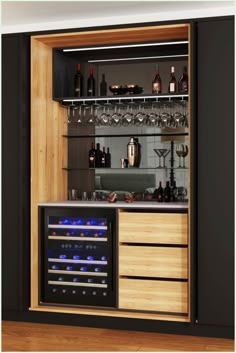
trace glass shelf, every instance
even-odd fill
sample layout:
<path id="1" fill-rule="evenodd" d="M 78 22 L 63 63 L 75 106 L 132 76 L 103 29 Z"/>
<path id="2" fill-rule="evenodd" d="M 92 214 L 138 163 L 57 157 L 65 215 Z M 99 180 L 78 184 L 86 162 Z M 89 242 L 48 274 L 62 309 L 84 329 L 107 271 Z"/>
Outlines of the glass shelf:
<path id="1" fill-rule="evenodd" d="M 95 134 L 77 135 L 62 135 L 63 137 L 71 139 L 72 138 L 87 138 L 112 137 L 128 137 L 132 136 L 132 133 L 128 133 L 130 134 Z M 157 136 L 188 136 L 188 132 L 176 133 L 172 132 L 174 133 L 134 133 L 133 135 L 136 137 L 142 137 L 148 136 L 146 137 Z"/>
<path id="2" fill-rule="evenodd" d="M 180 167 L 182 168 L 176 167 L 172 167 L 174 168 L 168 167 L 148 167 L 130 168 L 118 168 L 120 167 L 114 168 L 77 168 L 67 167 L 69 168 L 64 167 L 61 169 L 68 171 L 94 171 L 99 170 L 97 171 L 102 171 L 106 172 L 110 170 L 114 170 L 131 171 L 135 171 L 135 172 L 139 170 L 162 170 L 162 171 L 166 170 L 170 170 L 172 169 L 178 171 L 186 172 L 189 169 L 185 167 L 186 168 Z"/>

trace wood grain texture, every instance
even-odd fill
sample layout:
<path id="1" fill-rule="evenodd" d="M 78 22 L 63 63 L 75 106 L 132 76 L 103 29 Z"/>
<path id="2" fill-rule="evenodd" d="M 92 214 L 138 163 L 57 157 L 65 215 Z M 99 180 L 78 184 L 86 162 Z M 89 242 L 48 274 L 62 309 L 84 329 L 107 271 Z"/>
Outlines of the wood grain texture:
<path id="1" fill-rule="evenodd" d="M 100 309 L 94 310 L 93 308 L 89 309 L 80 307 L 80 308 L 65 306 L 66 307 L 46 306 L 37 306 L 28 308 L 31 311 L 47 312 L 58 313 L 65 313 L 72 314 L 89 315 L 102 316 L 122 318 L 134 318 L 139 319 L 158 320 L 182 322 L 189 322 L 189 318 L 185 316 L 177 315 L 169 315 L 156 313 L 142 312 L 135 312 L 128 310 L 112 310 Z"/>
<path id="2" fill-rule="evenodd" d="M 44 352 L 48 351 L 59 352 L 84 352 L 95 351 L 106 352 L 121 351 L 125 352 L 134 351 L 152 351 L 159 352 L 183 351 L 194 352 L 213 351 L 234 352 L 234 340 L 228 339 L 189 336 L 181 335 L 162 334 L 153 332 L 142 332 L 123 330 L 118 330 L 58 325 L 3 321 L 2 324 L 2 352 L 12 351 L 11 352 L 25 351 Z"/>
<path id="3" fill-rule="evenodd" d="M 142 310 L 159 311 L 173 313 L 188 313 L 188 284 L 185 282 L 163 281 L 145 280 L 130 279 L 123 278 L 119 278 L 119 308 L 135 310 Z"/>
<path id="4" fill-rule="evenodd" d="M 129 243 L 140 243 L 169 244 L 188 244 L 188 225 L 187 214 L 156 213 L 146 213 L 124 212 L 119 212 L 119 241 Z"/>
<path id="5" fill-rule="evenodd" d="M 38 210 L 37 206 L 39 202 L 58 201 L 67 199 L 67 173 L 62 170 L 62 166 L 67 165 L 67 144 L 62 135 L 67 132 L 66 113 L 65 109 L 61 108 L 58 103 L 52 101 L 52 49 L 44 44 L 32 38 L 31 43 L 31 298 L 33 306 L 38 304 Z"/>
<path id="6" fill-rule="evenodd" d="M 51 35 L 40 35 L 35 37 L 43 43 L 52 47 L 74 47 L 72 46 L 81 47 L 87 47 L 93 45 L 100 45 L 126 43 L 140 43 L 148 41 L 181 40 L 187 39 L 188 35 L 188 24 L 177 24 L 179 25 L 152 26 L 117 29 L 106 30 L 84 31 L 72 33 L 62 33 Z"/>
<path id="7" fill-rule="evenodd" d="M 119 276 L 131 276 L 152 277 L 169 278 L 188 279 L 188 248 L 182 248 L 157 247 L 121 245 L 119 248 Z"/>

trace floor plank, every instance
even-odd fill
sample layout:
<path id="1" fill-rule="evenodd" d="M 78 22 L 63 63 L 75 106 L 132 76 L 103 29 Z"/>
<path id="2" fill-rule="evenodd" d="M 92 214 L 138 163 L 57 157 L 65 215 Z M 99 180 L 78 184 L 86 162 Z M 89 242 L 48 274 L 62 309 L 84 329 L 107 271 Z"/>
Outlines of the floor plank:
<path id="1" fill-rule="evenodd" d="M 20 322 L 2 321 L 2 352 L 17 352 L 21 351 L 30 352 L 98 352 L 159 352 L 198 351 L 217 351 L 230 352 L 234 351 L 234 341 L 230 339 L 225 339 L 201 337 L 187 336 L 131 331 L 90 328 L 82 327 L 57 325 L 39 324 Z"/>

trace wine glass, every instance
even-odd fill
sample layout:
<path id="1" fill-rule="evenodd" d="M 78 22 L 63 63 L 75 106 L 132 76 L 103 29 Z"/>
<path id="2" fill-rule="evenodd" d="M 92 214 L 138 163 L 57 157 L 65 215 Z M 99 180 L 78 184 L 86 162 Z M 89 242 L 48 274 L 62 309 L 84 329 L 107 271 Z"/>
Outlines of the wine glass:
<path id="1" fill-rule="evenodd" d="M 135 125 L 139 126 L 143 126 L 143 125 L 145 122 L 146 115 L 144 111 L 145 107 L 145 99 L 144 102 L 141 104 L 140 102 L 138 109 L 137 113 L 136 113 L 134 118 L 135 124 Z"/>
<path id="2" fill-rule="evenodd" d="M 183 145 L 183 150 L 182 154 L 183 160 L 183 168 L 186 168 L 185 163 L 185 159 L 188 154 L 188 146 L 187 145 Z"/>
<path id="3" fill-rule="evenodd" d="M 184 153 L 184 145 L 182 144 L 180 144 L 176 146 L 176 154 L 178 155 L 179 159 L 179 164 L 178 168 L 183 168 L 181 164 L 181 157 L 183 157 Z"/>
<path id="4" fill-rule="evenodd" d="M 116 126 L 120 124 L 122 116 L 122 114 L 120 112 L 120 107 L 122 103 L 118 102 L 120 103 L 117 103 L 114 107 L 114 112 L 111 116 L 111 124 Z"/>
<path id="5" fill-rule="evenodd" d="M 72 104 L 68 105 L 67 110 L 67 112 L 68 124 L 75 123 L 76 121 L 76 111 L 78 108 L 72 101 Z"/>

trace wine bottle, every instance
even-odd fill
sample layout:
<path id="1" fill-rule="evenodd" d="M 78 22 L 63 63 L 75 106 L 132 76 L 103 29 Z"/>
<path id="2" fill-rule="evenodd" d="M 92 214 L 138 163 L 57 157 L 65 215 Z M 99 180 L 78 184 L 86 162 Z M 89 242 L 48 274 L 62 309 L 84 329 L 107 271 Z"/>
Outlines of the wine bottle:
<path id="1" fill-rule="evenodd" d="M 181 77 L 180 78 L 178 82 L 178 93 L 187 93 L 188 91 L 188 79 L 187 70 L 187 66 L 184 66 L 183 68 L 183 72 Z"/>
<path id="2" fill-rule="evenodd" d="M 96 166 L 96 156 L 95 143 L 93 142 L 92 141 L 91 148 L 89 151 L 89 168 L 95 168 Z"/>
<path id="3" fill-rule="evenodd" d="M 96 168 L 100 168 L 101 166 L 101 159 L 102 151 L 100 149 L 100 143 L 97 143 L 96 146 L 95 160 L 95 164 Z"/>
<path id="4" fill-rule="evenodd" d="M 77 64 L 77 71 L 74 77 L 74 93 L 75 97 L 81 97 L 83 94 L 83 77 L 81 73 L 81 65 L 79 64 Z"/>
<path id="5" fill-rule="evenodd" d="M 105 74 L 102 74 L 102 80 L 100 84 L 100 96 L 107 96 L 107 84 L 105 80 Z"/>
<path id="6" fill-rule="evenodd" d="M 175 70 L 174 66 L 171 66 L 171 71 L 170 75 L 171 77 L 169 82 L 168 91 L 170 93 L 176 93 L 177 91 L 177 82 L 175 76 Z"/>
<path id="7" fill-rule="evenodd" d="M 152 82 L 152 93 L 157 94 L 161 94 L 162 90 L 162 83 L 161 78 L 159 72 L 159 68 L 157 64 L 156 67 L 156 68 L 154 80 Z"/>
<path id="8" fill-rule="evenodd" d="M 106 158 L 105 147 L 103 147 L 103 150 L 101 154 L 101 167 L 104 168 L 105 168 L 106 164 Z"/>
<path id="9" fill-rule="evenodd" d="M 90 69 L 90 75 L 87 81 L 87 96 L 95 96 L 95 80 L 93 74 L 93 69 Z"/>
<path id="10" fill-rule="evenodd" d="M 166 184 L 166 186 L 164 190 L 164 201 L 166 202 L 170 202 L 171 195 L 171 191 L 169 183 L 169 181 L 167 181 Z"/>
<path id="11" fill-rule="evenodd" d="M 106 168 L 110 168 L 111 166 L 111 156 L 109 147 L 107 147 L 107 151 L 106 155 L 105 166 Z"/>
<path id="12" fill-rule="evenodd" d="M 159 185 L 159 186 L 156 193 L 157 202 L 163 202 L 163 199 L 164 191 L 162 187 L 162 183 L 160 180 Z"/>

